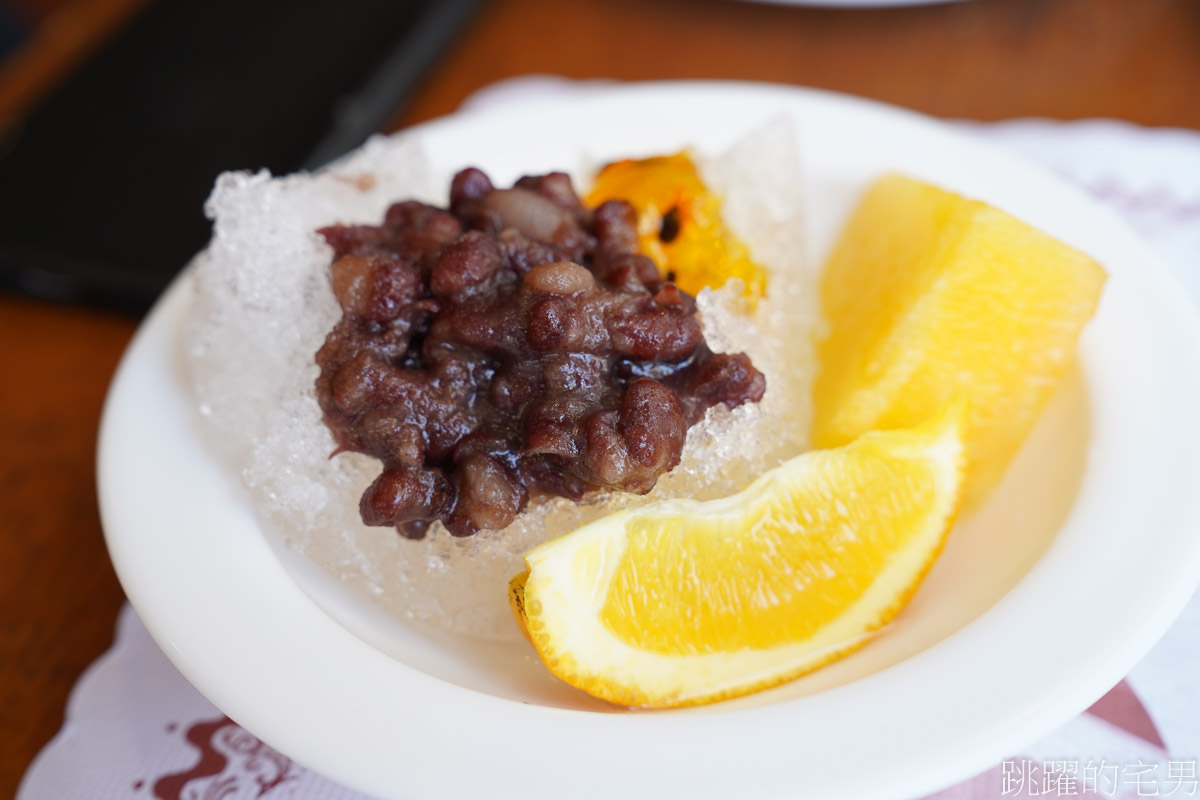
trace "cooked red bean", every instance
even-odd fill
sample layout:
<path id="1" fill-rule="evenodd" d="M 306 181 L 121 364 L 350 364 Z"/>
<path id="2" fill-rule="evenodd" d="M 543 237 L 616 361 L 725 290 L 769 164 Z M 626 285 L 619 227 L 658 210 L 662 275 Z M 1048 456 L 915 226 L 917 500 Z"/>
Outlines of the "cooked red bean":
<path id="1" fill-rule="evenodd" d="M 553 172 L 545 175 L 535 176 L 524 176 L 516 182 L 515 187 L 533 190 L 568 211 L 588 228 L 589 213 L 574 190 L 570 177 L 564 172 Z"/>
<path id="2" fill-rule="evenodd" d="M 449 296 L 478 285 L 504 267 L 503 260 L 497 241 L 492 237 L 479 231 L 469 231 L 444 246 L 433 262 L 429 285 L 430 292 L 440 298 Z"/>
<path id="3" fill-rule="evenodd" d="M 524 275 L 523 282 L 530 289 L 551 294 L 572 295 L 586 291 L 596 284 L 591 272 L 581 265 L 568 261 L 544 262 L 532 268 Z"/>
<path id="4" fill-rule="evenodd" d="M 530 189 L 515 188 L 506 190 L 495 190 L 484 196 L 480 201 L 483 207 L 495 212 L 504 228 L 514 228 L 528 238 L 558 246 L 572 247 L 584 238 L 585 234 L 573 215 L 549 199 Z"/>
<path id="5" fill-rule="evenodd" d="M 636 215 L 626 202 L 608 202 L 592 212 L 584 207 L 564 173 L 523 177 L 512 189 L 496 189 L 485 173 L 473 168 L 461 171 L 451 182 L 449 210 L 411 201 L 393 204 L 380 226 L 333 226 L 320 230 L 335 252 L 330 282 L 344 314 L 318 353 L 317 396 L 339 449 L 366 453 L 382 461 L 383 472 L 364 493 L 359 509 L 366 524 L 395 526 L 405 536 L 419 539 L 436 520 L 457 536 L 509 525 L 535 492 L 577 499 L 599 487 L 645 493 L 678 462 L 687 430 L 711 406 L 759 400 L 765 380 L 744 355 L 713 354 L 704 343 L 693 299 L 662 278 L 653 262 L 637 252 Z"/>

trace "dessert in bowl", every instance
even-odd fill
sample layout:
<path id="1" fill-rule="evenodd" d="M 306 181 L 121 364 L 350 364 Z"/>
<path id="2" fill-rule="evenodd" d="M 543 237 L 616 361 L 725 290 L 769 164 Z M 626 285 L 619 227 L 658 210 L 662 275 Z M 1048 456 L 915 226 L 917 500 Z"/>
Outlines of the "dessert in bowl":
<path id="1" fill-rule="evenodd" d="M 958 527 L 913 602 L 869 647 L 800 680 L 760 694 L 695 711 L 623 715 L 550 679 L 521 640 L 499 641 L 435 630 L 380 610 L 291 550 L 254 515 L 234 477 L 206 444 L 183 371 L 184 321 L 193 303 L 191 278 L 185 275 L 151 317 L 121 370 L 105 420 L 101 451 L 101 486 L 106 530 L 121 579 L 147 625 L 188 677 L 227 713 L 281 751 L 354 787 L 386 797 L 517 793 L 564 787 L 598 796 L 683 786 L 699 795 L 793 793 L 802 768 L 808 789 L 894 797 L 926 791 L 973 772 L 1085 707 L 1118 679 L 1163 630 L 1195 585 L 1198 546 L 1186 533 L 1198 510 L 1184 488 L 1196 452 L 1180 446 L 1196 433 L 1185 411 L 1197 392 L 1196 323 L 1160 267 L 1129 231 L 1070 189 L 1038 172 L 914 115 L 831 95 L 757 85 L 648 85 L 504 113 L 468 114 L 415 129 L 434 167 L 447 173 L 474 162 L 502 179 L 574 164 L 694 148 L 717 153 L 781 113 L 795 121 L 805 187 L 805 263 L 820 264 L 859 193 L 882 172 L 902 171 L 1002 207 L 1093 256 L 1112 276 L 1100 309 L 1081 341 L 1079 359 L 988 503 Z M 1139 583 L 1136 594 L 1116 598 L 1101 588 L 1117 579 Z M 453 765 L 463 747 L 477 765 L 469 775 Z M 319 224 L 345 219 L 345 212 L 331 207 Z M 540 753 L 536 782 L 528 766 L 528 752 Z M 341 174 L 352 197 L 359 172 Z M 1131 473 L 1128 464 L 1156 464 L 1154 472 Z M 1052 649 L 1060 655 L 1049 664 L 1035 653 Z M 552 128 L 557 138 L 534 138 L 534 132 Z M 877 770 L 856 769 L 866 757 Z"/>

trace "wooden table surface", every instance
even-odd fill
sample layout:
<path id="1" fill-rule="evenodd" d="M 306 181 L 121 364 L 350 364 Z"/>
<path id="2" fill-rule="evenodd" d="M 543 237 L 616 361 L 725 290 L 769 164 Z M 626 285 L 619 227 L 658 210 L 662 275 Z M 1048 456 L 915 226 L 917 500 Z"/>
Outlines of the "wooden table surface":
<path id="1" fill-rule="evenodd" d="M 395 121 L 398 127 L 450 112 L 472 91 L 501 78 L 532 73 L 625 79 L 714 78 L 753 79 L 827 88 L 872 97 L 941 116 L 989 120 L 1022 116 L 1119 118 L 1143 124 L 1200 129 L 1200 3 L 1195 0 L 977 0 L 919 7 L 841 10 L 761 5 L 733 0 L 495 0 L 486 5 Z M 105 552 L 95 496 L 94 445 L 106 386 L 138 320 L 117 315 L 57 306 L 0 294 L 0 797 L 11 797 L 28 762 L 61 725 L 66 696 L 82 670 L 107 648 L 123 596 Z M 5 98 L 27 98 L 29 83 L 10 92 L 16 69 L 0 70 L 0 119 Z M 77 0 L 81 3 L 107 2 L 129 9 L 130 0 Z"/>

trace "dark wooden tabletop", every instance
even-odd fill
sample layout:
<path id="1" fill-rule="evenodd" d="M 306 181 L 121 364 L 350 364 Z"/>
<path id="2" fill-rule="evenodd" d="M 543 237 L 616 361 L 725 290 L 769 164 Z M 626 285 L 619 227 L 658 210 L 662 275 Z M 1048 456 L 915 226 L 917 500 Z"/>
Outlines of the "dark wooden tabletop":
<path id="1" fill-rule="evenodd" d="M 717 78 L 750 79 L 826 88 L 875 98 L 940 116 L 991 120 L 1027 115 L 1057 118 L 1114 117 L 1146 125 L 1200 128 L 1200 3 L 1195 0 L 974 0 L 927 6 L 843 10 L 791 7 L 726 0 L 495 0 L 485 6 L 396 119 L 397 127 L 452 112 L 470 92 L 502 78 L 533 73 L 624 79 Z M 95 496 L 94 447 L 104 395 L 115 366 L 138 322 L 132 318 L 53 305 L 0 294 L 0 797 L 12 796 L 27 764 L 61 725 L 65 701 L 80 672 L 107 648 L 123 596 L 105 552 Z M 0 119 L 29 105 L 66 67 L 65 51 L 80 53 L 88 39 L 78 28 L 100 32 L 143 0 L 67 0 L 88 12 L 64 27 L 70 48 L 50 38 L 0 64 Z M 49 18 L 51 0 L 25 0 Z"/>

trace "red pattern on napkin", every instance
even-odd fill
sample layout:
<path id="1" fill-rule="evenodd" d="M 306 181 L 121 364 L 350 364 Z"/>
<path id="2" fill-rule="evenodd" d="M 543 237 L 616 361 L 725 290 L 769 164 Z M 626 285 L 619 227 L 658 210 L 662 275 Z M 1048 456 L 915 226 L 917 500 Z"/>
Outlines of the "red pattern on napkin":
<path id="1" fill-rule="evenodd" d="M 217 718 L 195 721 L 186 728 L 184 734 L 186 741 L 197 750 L 198 758 L 190 768 L 160 776 L 153 783 L 153 796 L 159 800 L 215 800 L 252 791 L 255 798 L 265 797 L 284 784 L 300 777 L 301 771 L 291 760 L 267 746 L 224 715 Z M 174 733 L 176 726 L 168 726 L 168 733 Z"/>
<path id="2" fill-rule="evenodd" d="M 1167 748 L 1153 720 L 1127 680 L 1123 680 L 1089 708 L 1087 712 L 1165 751 Z"/>

